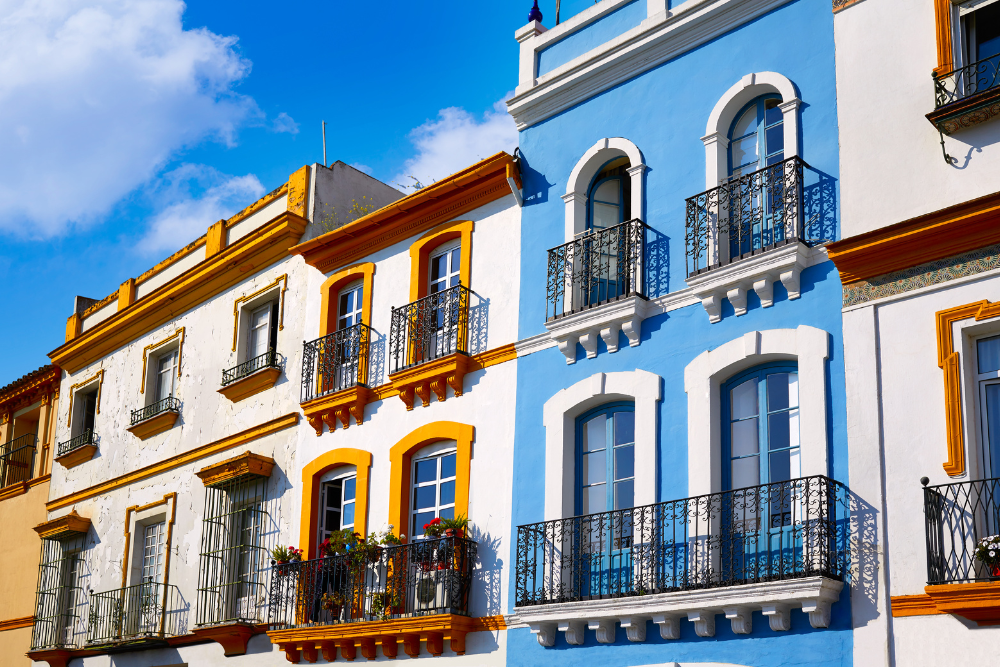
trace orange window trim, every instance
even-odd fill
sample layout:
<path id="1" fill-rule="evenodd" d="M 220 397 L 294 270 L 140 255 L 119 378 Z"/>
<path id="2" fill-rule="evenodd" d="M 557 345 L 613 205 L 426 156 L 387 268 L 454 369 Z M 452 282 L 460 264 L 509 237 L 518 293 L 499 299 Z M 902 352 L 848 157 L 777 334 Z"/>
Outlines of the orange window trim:
<path id="1" fill-rule="evenodd" d="M 340 289 L 359 279 L 363 281 L 362 323 L 370 326 L 371 322 L 373 279 L 375 271 L 375 264 L 371 262 L 365 262 L 352 265 L 330 276 L 323 284 L 321 288 L 321 311 L 320 338 L 336 331 L 338 315 L 338 297 Z"/>
<path id="2" fill-rule="evenodd" d="M 455 440 L 457 445 L 455 505 L 455 516 L 468 515 L 472 442 L 475 436 L 475 428 L 470 425 L 447 421 L 441 421 L 427 424 L 411 432 L 390 449 L 391 474 L 390 483 L 389 521 L 393 524 L 395 535 L 405 534 L 408 529 L 412 455 L 422 447 L 444 440 Z M 408 534 L 408 540 L 412 540 L 413 536 Z"/>
<path id="3" fill-rule="evenodd" d="M 460 278 L 461 284 L 471 289 L 471 260 L 473 221 L 453 221 L 439 226 L 424 234 L 410 246 L 411 266 L 410 303 L 428 295 L 428 284 L 429 261 L 431 253 L 441 245 L 457 238 L 461 238 L 460 263 Z"/>
<path id="4" fill-rule="evenodd" d="M 352 448 L 342 448 L 323 453 L 303 468 L 303 493 L 301 506 L 300 537 L 299 543 L 305 554 L 306 559 L 318 557 L 316 540 L 320 507 L 318 507 L 320 481 L 322 476 L 334 468 L 341 466 L 352 465 L 356 466 L 355 531 L 365 537 L 367 528 L 368 500 L 370 472 L 372 464 L 372 454 L 366 451 Z"/>
<path id="5" fill-rule="evenodd" d="M 943 466 L 946 473 L 950 476 L 960 476 L 966 472 L 965 446 L 962 425 L 962 416 L 960 358 L 959 352 L 954 351 L 953 332 L 953 323 L 973 317 L 977 321 L 1000 317 L 1000 302 L 991 304 L 988 299 L 936 312 L 936 321 L 938 356 L 938 365 L 944 372 L 947 459 Z"/>
<path id="6" fill-rule="evenodd" d="M 952 14 L 953 10 L 951 0 L 934 0 L 935 23 L 938 65 L 933 71 L 934 75 L 940 76 L 954 69 L 953 58 L 952 33 Z"/>

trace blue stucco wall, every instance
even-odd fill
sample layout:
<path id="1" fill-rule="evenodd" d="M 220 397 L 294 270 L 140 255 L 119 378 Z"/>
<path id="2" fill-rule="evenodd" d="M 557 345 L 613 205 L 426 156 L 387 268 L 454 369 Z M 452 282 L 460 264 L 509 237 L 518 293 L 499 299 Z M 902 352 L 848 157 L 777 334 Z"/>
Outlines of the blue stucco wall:
<path id="1" fill-rule="evenodd" d="M 521 132 L 519 145 L 526 164 L 523 171 L 525 203 L 522 213 L 521 339 L 545 331 L 546 250 L 564 242 L 564 195 L 573 166 L 591 145 L 605 137 L 626 137 L 642 150 L 647 167 L 645 220 L 668 245 L 669 268 L 666 292 L 685 288 L 684 199 L 705 190 L 705 150 L 701 141 L 711 109 L 728 89 L 749 72 L 777 71 L 797 85 L 801 100 L 801 155 L 828 185 L 836 222 L 839 196 L 837 118 L 832 14 L 827 3 L 799 0 L 782 7 L 715 40 Z M 643 320 L 640 347 L 630 348 L 623 334 L 619 351 L 610 355 L 601 340 L 597 357 L 588 360 L 578 346 L 578 363 L 569 366 L 557 348 L 519 358 L 514 462 L 513 527 L 543 520 L 545 478 L 543 404 L 558 391 L 596 373 L 644 369 L 663 377 L 663 396 L 658 415 L 658 501 L 687 497 L 687 396 L 684 391 L 684 368 L 699 354 L 755 330 L 812 326 L 830 333 L 830 357 L 827 363 L 830 475 L 846 484 L 848 476 L 840 281 L 834 266 L 827 261 L 802 272 L 802 298 L 790 302 L 783 286 L 775 282 L 773 307 L 763 309 L 755 292 L 749 290 L 747 315 L 736 317 L 728 301 L 723 302 L 723 321 L 712 325 L 700 304 Z M 648 626 L 646 643 L 629 643 L 620 629 L 616 646 L 598 645 L 589 631 L 585 647 L 568 646 L 559 632 L 556 648 L 543 649 L 526 629 L 508 632 L 509 665 L 655 664 L 672 661 L 715 661 L 762 667 L 793 665 L 851 665 L 852 645 L 849 595 L 846 589 L 833 609 L 831 629 L 813 631 L 802 611 L 794 611 L 791 633 L 772 632 L 759 612 L 754 615 L 754 632 L 750 637 L 734 636 L 727 621 L 717 616 L 717 635 L 709 640 L 695 637 L 692 624 L 681 622 L 682 640 L 662 642 L 654 625 Z M 511 567 L 510 606 L 514 605 L 514 571 Z M 516 564 L 516 538 L 509 556 Z"/>
<path id="2" fill-rule="evenodd" d="M 635 0 L 589 24 L 582 29 L 569 35 L 538 53 L 538 77 L 603 44 L 636 26 L 646 18 L 647 11 L 646 0 Z"/>

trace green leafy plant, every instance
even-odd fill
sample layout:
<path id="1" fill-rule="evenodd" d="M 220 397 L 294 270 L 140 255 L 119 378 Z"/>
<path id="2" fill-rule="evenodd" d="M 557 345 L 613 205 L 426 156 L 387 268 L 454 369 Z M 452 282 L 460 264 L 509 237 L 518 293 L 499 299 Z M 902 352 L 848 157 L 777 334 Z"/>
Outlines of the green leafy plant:
<path id="1" fill-rule="evenodd" d="M 465 537 L 469 524 L 468 518 L 464 515 L 460 515 L 451 519 L 445 519 L 440 522 L 443 527 L 445 536 Z"/>
<path id="2" fill-rule="evenodd" d="M 296 548 L 292 546 L 278 546 L 271 550 L 271 557 L 279 564 L 283 564 L 291 562 L 297 562 L 302 560 L 302 550 Z"/>
<path id="3" fill-rule="evenodd" d="M 338 611 L 345 603 L 345 597 L 339 590 L 332 593 L 323 593 L 320 599 L 320 606 L 324 609 L 330 611 Z"/>

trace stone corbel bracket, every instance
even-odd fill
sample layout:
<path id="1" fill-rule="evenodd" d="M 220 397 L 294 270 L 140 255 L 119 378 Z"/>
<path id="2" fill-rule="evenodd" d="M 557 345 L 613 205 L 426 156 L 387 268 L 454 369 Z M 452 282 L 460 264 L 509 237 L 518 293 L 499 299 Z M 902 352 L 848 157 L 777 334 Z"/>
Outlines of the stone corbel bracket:
<path id="1" fill-rule="evenodd" d="M 809 617 L 811 627 L 818 629 L 830 627 L 831 605 L 839 599 L 844 583 L 820 576 L 803 579 L 763 583 L 704 590 L 679 592 L 606 600 L 563 603 L 517 608 L 508 626 L 527 625 L 541 646 L 553 647 L 558 632 L 564 632 L 567 645 L 584 645 L 586 630 L 594 630 L 597 643 L 613 643 L 616 638 L 616 626 L 620 624 L 630 642 L 645 642 L 647 622 L 651 620 L 658 627 L 662 640 L 680 639 L 680 620 L 687 620 L 692 624 L 695 634 L 700 637 L 714 637 L 716 630 L 716 616 L 721 613 L 730 623 L 735 635 L 751 635 L 753 613 L 758 610 L 767 618 L 771 631 L 788 631 L 791 627 L 791 609 L 801 608 Z"/>
<path id="2" fill-rule="evenodd" d="M 587 358 L 593 358 L 597 356 L 598 340 L 604 340 L 610 354 L 619 350 L 619 332 L 624 332 L 631 348 L 640 345 L 641 322 L 647 315 L 649 302 L 643 297 L 633 296 L 562 317 L 549 321 L 545 325 L 550 335 L 566 358 L 567 364 L 575 364 L 577 355 L 576 344 L 580 343 L 586 352 Z"/>
<path id="3" fill-rule="evenodd" d="M 737 317 L 747 313 L 747 296 L 750 290 L 756 292 L 764 309 L 774 304 L 773 289 L 775 282 L 780 282 L 786 289 L 790 301 L 801 297 L 800 276 L 802 270 L 826 260 L 826 252 L 820 248 L 811 248 L 802 243 L 797 242 L 745 259 L 706 273 L 688 278 L 686 282 L 695 296 L 702 304 L 709 316 L 710 322 L 715 323 L 722 320 L 721 307 L 722 299 L 729 299 Z"/>

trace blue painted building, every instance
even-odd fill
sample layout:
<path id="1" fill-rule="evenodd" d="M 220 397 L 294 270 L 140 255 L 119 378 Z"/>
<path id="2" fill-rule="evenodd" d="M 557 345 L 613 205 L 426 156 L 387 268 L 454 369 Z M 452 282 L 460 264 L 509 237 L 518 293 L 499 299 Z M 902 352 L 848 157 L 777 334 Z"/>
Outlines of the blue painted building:
<path id="1" fill-rule="evenodd" d="M 840 280 L 823 247 L 839 232 L 838 146 L 833 20 L 830 4 L 811 0 L 693 0 L 671 6 L 664 0 L 603 0 L 549 29 L 535 20 L 520 30 L 519 86 L 508 108 L 518 125 L 523 190 L 520 316 L 508 647 L 510 665 L 652 664 L 841 665 L 853 664 L 851 597 L 869 595 L 851 580 L 851 519 L 865 503 L 849 493 Z"/>

